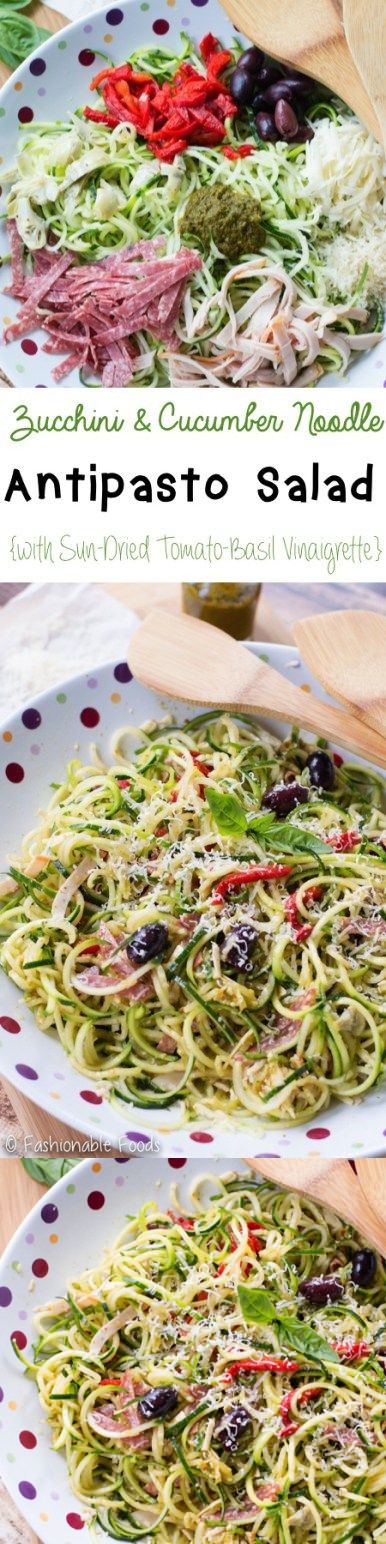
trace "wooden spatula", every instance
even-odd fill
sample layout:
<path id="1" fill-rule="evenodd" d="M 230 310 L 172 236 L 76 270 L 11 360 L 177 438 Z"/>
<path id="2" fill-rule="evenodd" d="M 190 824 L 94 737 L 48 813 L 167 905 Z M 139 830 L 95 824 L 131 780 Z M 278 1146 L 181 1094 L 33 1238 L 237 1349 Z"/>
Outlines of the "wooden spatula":
<path id="1" fill-rule="evenodd" d="M 172 615 L 157 609 L 141 623 L 130 641 L 128 658 L 131 670 L 138 679 L 159 694 L 202 706 L 244 710 L 294 723 L 331 740 L 386 768 L 386 741 L 348 714 L 316 698 L 309 692 L 298 687 L 217 628 L 188 616 Z"/>
<path id="2" fill-rule="evenodd" d="M 386 9 L 385 0 L 356 0 L 343 0 L 343 18 L 346 37 L 353 58 L 377 115 L 383 138 L 383 142 L 386 148 Z"/>
<path id="3" fill-rule="evenodd" d="M 386 735 L 386 618 L 378 613 L 359 610 L 344 610 L 322 613 L 299 621 L 293 629 L 295 640 L 302 656 L 316 678 L 331 695 L 351 709 L 355 716 L 381 734 Z"/>
<path id="4" fill-rule="evenodd" d="M 386 1248 L 386 1223 L 370 1205 L 357 1177 L 347 1160 L 328 1161 L 316 1158 L 298 1159 L 267 1159 L 259 1157 L 255 1159 L 244 1159 L 248 1166 L 262 1176 L 329 1206 L 351 1225 L 384 1256 Z M 383 1182 L 386 1186 L 386 1174 Z"/>
<path id="5" fill-rule="evenodd" d="M 267 53 L 287 66 L 296 67 L 327 86 L 347 103 L 376 138 L 381 139 L 381 132 L 376 112 L 346 41 L 340 0 L 257 0 L 222 0 L 225 9 L 236 27 Z M 364 25 L 367 25 L 367 0 L 357 0 L 358 6 L 363 5 Z M 385 0 L 379 0 L 381 6 Z"/>
<path id="6" fill-rule="evenodd" d="M 386 1236 L 386 1164 L 384 1158 L 374 1158 L 372 1159 L 362 1159 L 356 1163 L 358 1178 L 364 1195 L 372 1210 L 377 1212 L 384 1224 Z"/>

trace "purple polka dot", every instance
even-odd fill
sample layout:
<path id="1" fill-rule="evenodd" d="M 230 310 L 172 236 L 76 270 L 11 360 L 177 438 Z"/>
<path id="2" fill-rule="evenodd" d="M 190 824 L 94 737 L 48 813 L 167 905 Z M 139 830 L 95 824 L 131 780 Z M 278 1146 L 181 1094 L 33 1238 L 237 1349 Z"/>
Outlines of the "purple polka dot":
<path id="1" fill-rule="evenodd" d="M 50 1499 L 55 1502 L 57 1502 L 60 1500 L 60 1496 L 58 1492 L 54 1492 L 50 1493 Z"/>
<path id="2" fill-rule="evenodd" d="M 39 98 L 44 98 L 46 95 L 46 91 L 44 87 L 42 87 L 38 89 L 37 94 Z"/>
<path id="3" fill-rule="evenodd" d="M 11 762 L 6 765 L 5 774 L 8 780 L 13 784 L 17 784 L 23 781 L 25 774 L 23 767 L 18 762 Z"/>
<path id="4" fill-rule="evenodd" d="M 23 1498 L 29 1500 L 34 1500 L 36 1497 L 36 1489 L 30 1482 L 26 1481 L 22 1481 L 19 1485 L 19 1491 Z"/>
<path id="5" fill-rule="evenodd" d="M 17 1347 L 21 1352 L 25 1349 L 27 1345 L 27 1338 L 23 1331 L 15 1330 L 11 1335 L 10 1339 Z"/>
<path id="6" fill-rule="evenodd" d="M 2 1388 L 0 1386 L 0 1404 L 3 1402 L 4 1398 L 4 1392 Z"/>
<path id="7" fill-rule="evenodd" d="M 183 1157 L 179 1158 L 168 1158 L 168 1165 L 173 1169 L 180 1169 L 186 1165 L 187 1159 Z"/>
<path id="8" fill-rule="evenodd" d="M 14 1019 L 5 1015 L 0 1018 L 0 1026 L 8 1033 L 15 1035 L 21 1033 L 21 1027 L 19 1023 Z"/>
<path id="9" fill-rule="evenodd" d="M 38 1075 L 37 1071 L 27 1064 L 17 1064 L 15 1069 L 19 1074 L 20 1076 L 28 1080 L 33 1081 L 38 1080 Z"/>
<path id="10" fill-rule="evenodd" d="M 148 1139 L 147 1135 L 142 1132 L 132 1131 L 128 1131 L 126 1134 L 126 1139 L 134 1143 L 147 1143 Z"/>
<path id="11" fill-rule="evenodd" d="M 49 1224 L 53 1224 L 57 1219 L 59 1214 L 58 1209 L 56 1205 L 52 1203 L 49 1203 L 44 1205 L 41 1211 L 41 1217 L 44 1223 Z"/>
<path id="12" fill-rule="evenodd" d="M 12 1293 L 8 1287 L 0 1287 L 0 1307 L 5 1308 L 9 1306 L 12 1301 Z"/>
<path id="13" fill-rule="evenodd" d="M 33 1450 L 37 1445 L 37 1441 L 36 1437 L 32 1432 L 27 1430 L 23 1430 L 19 1435 L 19 1441 L 22 1447 L 23 1447 L 27 1450 Z"/>
<path id="14" fill-rule="evenodd" d="M 255 1159 L 257 1160 L 260 1158 L 278 1159 L 281 1156 L 277 1153 L 273 1153 L 261 1152 L 263 1153 L 258 1153 L 254 1155 Z"/>
<path id="15" fill-rule="evenodd" d="M 93 29 L 91 24 L 89 23 L 83 27 L 83 30 L 84 34 L 91 34 Z"/>
<path id="16" fill-rule="evenodd" d="M 37 58 L 32 60 L 29 67 L 30 73 L 34 76 L 39 76 L 45 73 L 46 69 L 46 62 L 41 58 Z"/>
<path id="17" fill-rule="evenodd" d="M 80 719 L 83 725 L 88 728 L 92 728 L 96 727 L 100 720 L 100 715 L 98 711 L 91 707 L 85 707 L 80 714 Z"/>
<path id="18" fill-rule="evenodd" d="M 126 662 L 119 662 L 114 669 L 114 676 L 117 681 L 122 684 L 129 683 L 132 679 L 132 674 Z"/>
<path id="19" fill-rule="evenodd" d="M 30 1232 L 25 1236 L 25 1242 L 30 1245 L 34 1243 L 34 1234 Z"/>
<path id="20" fill-rule="evenodd" d="M 18 1318 L 20 1322 L 25 1322 L 27 1319 L 27 1314 L 25 1310 L 20 1310 L 18 1314 Z"/>
<path id="21" fill-rule="evenodd" d="M 30 753 L 34 756 L 36 756 L 40 754 L 40 749 L 39 745 L 35 744 L 34 744 L 30 746 Z"/>
<path id="22" fill-rule="evenodd" d="M 81 65 L 86 67 L 90 67 L 94 63 L 95 59 L 95 53 L 91 50 L 86 48 L 81 50 L 78 56 L 78 60 Z"/>
<path id="23" fill-rule="evenodd" d="M 191 3 L 197 7 L 201 7 L 205 6 L 208 2 L 208 0 L 191 0 Z"/>
<path id="24" fill-rule="evenodd" d="M 19 109 L 18 116 L 20 123 L 30 123 L 34 117 L 33 109 L 27 106 L 24 106 Z"/>
<path id="25" fill-rule="evenodd" d="M 88 678 L 87 682 L 87 686 L 91 689 L 96 689 L 98 685 L 98 681 L 96 677 L 94 676 Z"/>
<path id="26" fill-rule="evenodd" d="M 169 30 L 169 22 L 163 18 L 158 18 L 153 24 L 152 29 L 154 33 L 158 36 L 162 36 L 167 34 Z"/>
<path id="27" fill-rule="evenodd" d="M 65 1080 L 65 1075 L 59 1071 L 54 1072 L 54 1077 L 56 1081 L 64 1082 Z"/>
<path id="28" fill-rule="evenodd" d="M 195 1142 L 199 1144 L 206 1144 L 211 1143 L 214 1139 L 212 1135 L 206 1132 L 193 1132 L 190 1139 Z"/>
<path id="29" fill-rule="evenodd" d="M 48 1262 L 42 1258 L 38 1258 L 32 1263 L 32 1267 L 31 1267 L 33 1275 L 38 1279 L 43 1279 L 48 1273 L 49 1269 Z"/>
<path id="30" fill-rule="evenodd" d="M 123 20 L 123 14 L 122 10 L 117 8 L 113 8 L 106 13 L 106 20 L 109 25 L 115 26 L 120 24 Z"/>
<path id="31" fill-rule="evenodd" d="M 66 1521 L 69 1527 L 76 1531 L 82 1530 L 84 1527 L 84 1522 L 78 1513 L 69 1513 L 66 1517 Z"/>
<path id="32" fill-rule="evenodd" d="M 116 1164 L 121 1165 L 128 1164 L 131 1160 L 130 1155 L 122 1155 L 114 1159 Z M 125 1133 L 126 1137 L 128 1136 L 128 1133 Z"/>
<path id="33" fill-rule="evenodd" d="M 80 1097 L 86 1102 L 92 1105 L 99 1105 L 103 1102 L 102 1097 L 92 1090 L 84 1090 L 80 1092 Z"/>
<path id="34" fill-rule="evenodd" d="M 329 1128 L 317 1127 L 312 1129 L 308 1130 L 306 1134 L 308 1138 L 317 1141 L 327 1139 L 331 1134 Z"/>
<path id="35" fill-rule="evenodd" d="M 105 1204 L 105 1197 L 101 1191 L 94 1191 L 89 1194 L 87 1199 L 89 1208 L 94 1211 L 102 1209 Z"/>
<path id="36" fill-rule="evenodd" d="M 122 1176 L 118 1176 L 115 1181 L 115 1183 L 116 1187 L 121 1188 L 124 1184 L 124 1177 Z"/>
<path id="37" fill-rule="evenodd" d="M 35 730 L 41 725 L 41 713 L 35 708 L 26 708 L 22 714 L 22 724 L 29 730 Z M 27 348 L 24 344 L 25 352 L 36 353 L 36 344 L 30 344 L 29 340 L 24 341 L 28 346 Z"/>
<path id="38" fill-rule="evenodd" d="M 38 347 L 35 341 L 31 339 L 24 339 L 21 344 L 21 348 L 24 353 L 29 356 L 35 355 L 38 351 Z M 32 724 L 27 727 L 34 727 Z M 24 720 L 24 714 L 23 716 L 23 722 Z"/>

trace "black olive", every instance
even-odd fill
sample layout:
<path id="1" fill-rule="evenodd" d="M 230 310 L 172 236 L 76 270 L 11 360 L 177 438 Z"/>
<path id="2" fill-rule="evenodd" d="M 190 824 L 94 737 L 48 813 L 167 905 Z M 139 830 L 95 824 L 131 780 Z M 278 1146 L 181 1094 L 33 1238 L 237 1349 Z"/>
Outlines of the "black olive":
<path id="1" fill-rule="evenodd" d="M 251 105 L 254 113 L 256 114 L 261 111 L 265 112 L 264 111 L 265 107 L 265 96 L 264 92 L 259 89 L 255 89 L 255 93 L 253 97 Z"/>
<path id="2" fill-rule="evenodd" d="M 231 94 L 233 99 L 238 105 L 243 106 L 250 103 L 255 89 L 255 82 L 252 76 L 239 66 L 237 66 L 231 75 L 229 83 Z"/>
<path id="3" fill-rule="evenodd" d="M 264 63 L 264 55 L 261 49 L 255 46 L 251 46 L 242 53 L 238 61 L 238 67 L 242 67 L 245 72 L 255 76 L 261 69 Z"/>
<path id="4" fill-rule="evenodd" d="M 291 68 L 285 76 L 286 83 L 290 85 L 298 95 L 309 96 L 315 92 L 315 82 L 311 80 L 311 78 Z"/>
<path id="5" fill-rule="evenodd" d="M 302 125 L 298 127 L 297 134 L 293 136 L 291 143 L 300 144 L 312 140 L 314 136 L 314 132 L 310 125 Z"/>
<path id="6" fill-rule="evenodd" d="M 340 1300 L 343 1296 L 344 1290 L 343 1284 L 339 1277 L 329 1276 L 319 1276 L 321 1277 L 308 1278 L 299 1285 L 299 1291 L 309 1302 L 318 1305 L 322 1305 Z"/>
<path id="7" fill-rule="evenodd" d="M 222 1450 L 226 1452 L 233 1453 L 242 1439 L 248 1432 L 252 1430 L 252 1419 L 247 1410 L 242 1405 L 236 1405 L 230 1409 L 215 1429 L 214 1436 L 215 1443 Z"/>
<path id="8" fill-rule="evenodd" d="M 157 1419 L 162 1421 L 166 1415 L 172 1412 L 175 1408 L 178 1402 L 178 1392 L 171 1386 L 161 1386 L 153 1389 L 138 1402 L 138 1411 L 143 1420 Z"/>
<path id="9" fill-rule="evenodd" d="M 298 120 L 295 112 L 289 101 L 282 98 L 279 99 L 276 104 L 274 117 L 276 127 L 280 135 L 287 140 L 291 140 L 296 136 L 298 129 Z"/>
<path id="10" fill-rule="evenodd" d="M 335 781 L 335 771 L 333 763 L 328 753 L 323 750 L 318 750 L 311 753 L 307 760 L 307 765 L 312 786 L 328 791 L 334 787 Z"/>
<path id="11" fill-rule="evenodd" d="M 351 1278 L 354 1284 L 361 1288 L 365 1288 L 370 1285 L 375 1275 L 377 1267 L 377 1259 L 375 1254 L 370 1248 L 364 1248 L 357 1251 L 353 1258 L 351 1268 Z"/>
<path id="12" fill-rule="evenodd" d="M 280 69 L 273 65 L 264 63 L 257 73 L 257 80 L 261 89 L 264 89 L 274 81 L 278 80 L 280 76 Z"/>
<path id="13" fill-rule="evenodd" d="M 256 930 L 250 924 L 241 924 L 235 926 L 227 936 L 221 950 L 221 959 L 224 966 L 232 970 L 248 972 L 252 967 L 251 957 L 257 938 Z"/>
<path id="14" fill-rule="evenodd" d="M 273 82 L 266 88 L 265 92 L 267 103 L 275 105 L 280 100 L 284 99 L 292 102 L 296 95 L 296 89 L 291 86 L 288 81 L 285 79 Z"/>
<path id="15" fill-rule="evenodd" d="M 263 141 L 274 142 L 278 140 L 278 133 L 276 129 L 273 115 L 268 112 L 263 110 L 258 112 L 255 120 L 257 129 L 260 137 Z"/>
<path id="16" fill-rule="evenodd" d="M 286 817 L 298 804 L 308 802 L 309 796 L 308 788 L 294 781 L 289 783 L 278 783 L 266 792 L 262 801 L 264 807 L 273 811 L 280 818 Z"/>
<path id="17" fill-rule="evenodd" d="M 168 932 L 165 924 L 153 923 L 142 926 L 133 934 L 126 946 L 127 953 L 130 960 L 139 965 L 147 963 L 151 960 L 164 954 L 169 942 Z"/>

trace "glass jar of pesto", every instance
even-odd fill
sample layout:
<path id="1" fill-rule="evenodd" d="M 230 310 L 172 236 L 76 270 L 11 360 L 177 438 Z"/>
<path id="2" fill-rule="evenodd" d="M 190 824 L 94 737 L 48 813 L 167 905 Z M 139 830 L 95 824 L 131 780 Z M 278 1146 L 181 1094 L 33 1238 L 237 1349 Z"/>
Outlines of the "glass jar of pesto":
<path id="1" fill-rule="evenodd" d="M 261 584 L 196 584 L 184 583 L 182 587 L 182 607 L 184 612 L 221 629 L 237 640 L 242 640 L 252 636 L 256 608 L 261 589 Z"/>

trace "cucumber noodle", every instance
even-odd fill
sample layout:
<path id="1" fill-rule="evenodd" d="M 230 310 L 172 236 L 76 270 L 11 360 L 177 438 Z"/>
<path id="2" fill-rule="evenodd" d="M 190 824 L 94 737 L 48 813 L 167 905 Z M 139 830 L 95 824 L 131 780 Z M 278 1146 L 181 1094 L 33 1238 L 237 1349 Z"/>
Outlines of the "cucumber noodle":
<path id="1" fill-rule="evenodd" d="M 370 1287 L 363 1291 L 352 1283 L 352 1262 L 360 1241 L 348 1226 L 317 1203 L 255 1179 L 206 1176 L 195 1182 L 189 1215 L 181 1218 L 151 1202 L 129 1221 L 100 1264 L 70 1282 L 67 1296 L 38 1308 L 34 1364 L 18 1353 L 36 1382 L 55 1450 L 66 1455 L 71 1487 L 86 1521 L 96 1521 L 113 1539 L 157 1539 L 163 1543 L 230 1544 L 240 1537 L 272 1544 L 372 1544 L 386 1537 L 385 1321 L 386 1313 L 385 1271 L 379 1259 Z M 339 1282 L 340 1300 L 317 1308 L 302 1295 L 301 1283 L 322 1273 Z M 163 1388 L 174 1389 L 174 1410 L 165 1418 L 144 1418 L 137 1402 L 146 1391 Z M 223 1448 L 219 1428 L 237 1410 L 245 1426 L 232 1451 Z M 248 1369 L 246 1358 L 257 1362 L 271 1356 L 278 1370 Z"/>
<path id="2" fill-rule="evenodd" d="M 325 260 L 336 232 L 336 222 L 330 223 L 320 197 L 308 188 L 307 154 L 303 145 L 257 143 L 251 157 L 229 163 L 218 148 L 192 146 L 170 165 L 159 163 L 132 127 L 122 124 L 112 131 L 101 124 L 88 123 L 76 114 L 66 123 L 34 123 L 22 136 L 16 167 L 2 175 L 2 182 L 12 183 L 6 207 L 10 218 L 14 218 L 27 249 L 36 250 L 55 236 L 58 249 L 66 248 L 83 260 L 93 261 L 143 238 L 164 235 L 167 254 L 180 249 L 180 224 L 190 195 L 198 188 L 218 183 L 252 194 L 260 204 L 262 231 L 261 257 L 279 265 L 295 282 L 300 303 L 312 297 L 323 303 L 328 317 L 328 305 L 355 308 L 360 298 L 363 314 L 339 316 L 339 331 L 349 338 L 356 333 L 380 332 L 383 320 L 382 302 L 373 303 L 366 282 L 366 261 L 351 287 L 347 273 L 343 294 L 328 276 Z M 210 252 L 202 252 L 202 270 L 191 279 L 177 333 L 183 350 L 198 360 L 208 352 L 208 341 L 220 333 L 229 316 L 220 290 L 229 265 L 211 239 Z M 360 134 L 353 161 L 367 150 L 368 171 L 355 199 L 356 243 L 368 229 L 367 193 L 383 186 L 379 149 L 339 103 L 318 103 L 310 111 L 316 134 L 329 118 L 344 135 L 350 122 Z M 184 40 L 184 53 L 178 57 L 158 48 L 146 49 L 130 56 L 137 69 L 150 69 L 160 81 L 174 73 L 180 57 L 189 57 L 198 69 L 203 67 L 188 39 Z M 135 377 L 158 385 L 169 379 L 164 345 L 155 342 L 149 366 L 149 341 L 139 336 L 140 351 L 146 356 L 143 368 L 139 359 Z M 330 339 L 334 316 L 330 311 L 330 335 L 325 342 L 321 325 L 317 374 L 342 368 L 342 354 Z M 253 123 L 243 115 L 227 127 L 230 144 L 253 140 Z M 242 307 L 256 291 L 257 277 L 247 272 L 234 288 L 236 307 Z M 213 301 L 199 337 L 194 336 L 194 321 L 204 302 Z M 358 210 L 363 207 L 363 217 L 358 226 Z M 328 198 L 328 178 L 323 195 Z"/>
<path id="3" fill-rule="evenodd" d="M 306 761 L 311 748 L 294 735 L 282 743 L 256 726 L 254 719 L 207 712 L 183 727 L 144 728 L 141 744 L 131 759 L 126 730 L 116 740 L 114 765 L 72 763 L 38 829 L 27 836 L 19 863 L 3 886 L 1 964 L 24 995 L 41 1031 L 55 1031 L 75 1068 L 115 1101 L 158 1109 L 182 1100 L 181 1119 L 239 1117 L 302 1123 L 335 1100 L 358 1100 L 380 1079 L 386 1044 L 386 871 L 386 816 L 382 809 L 383 779 L 348 763 L 336 768 L 334 789 L 327 796 L 310 787 Z M 132 968 L 125 947 L 135 930 L 156 920 L 166 926 L 169 940 L 163 958 Z M 284 821 L 259 811 L 266 788 L 295 774 L 310 796 Z M 236 867 L 280 862 L 288 867 L 283 877 L 256 880 L 214 901 L 216 886 Z M 235 925 L 251 924 L 256 934 L 251 973 L 228 967 L 223 946 Z M 296 890 L 298 920 L 308 932 L 301 942 L 288 915 L 288 897 Z M 356 831 L 360 840 L 352 851 L 335 850 L 342 833 Z M 205 794 L 233 796 L 216 818 Z"/>

